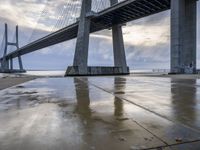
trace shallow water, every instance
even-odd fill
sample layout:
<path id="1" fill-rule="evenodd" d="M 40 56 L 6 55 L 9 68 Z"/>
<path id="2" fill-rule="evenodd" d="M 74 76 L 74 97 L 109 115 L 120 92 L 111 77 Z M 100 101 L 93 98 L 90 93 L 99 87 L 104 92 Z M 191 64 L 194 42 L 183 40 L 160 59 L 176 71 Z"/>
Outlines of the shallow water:
<path id="1" fill-rule="evenodd" d="M 27 75 L 42 76 L 64 76 L 65 72 L 66 71 L 60 70 L 56 70 L 58 71 L 28 71 L 25 73 L 23 74 Z"/>

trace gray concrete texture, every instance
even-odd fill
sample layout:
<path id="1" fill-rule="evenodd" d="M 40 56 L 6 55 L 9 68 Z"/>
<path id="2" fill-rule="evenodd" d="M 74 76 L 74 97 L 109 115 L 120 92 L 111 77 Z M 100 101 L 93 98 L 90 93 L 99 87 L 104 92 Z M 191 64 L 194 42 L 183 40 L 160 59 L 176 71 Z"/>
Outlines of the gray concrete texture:
<path id="1" fill-rule="evenodd" d="M 82 2 L 81 13 L 79 23 L 77 39 L 76 45 L 74 58 L 73 65 L 74 66 L 78 66 L 79 71 L 77 72 L 81 74 L 85 74 L 87 73 L 88 55 L 89 40 L 90 26 L 90 18 L 86 17 L 87 13 L 89 13 L 91 10 L 91 5 L 92 1 L 90 0 L 83 0 Z"/>
<path id="2" fill-rule="evenodd" d="M 196 67 L 196 46 L 197 16 L 197 0 L 172 0 L 171 3 L 171 71 L 176 73 L 195 73 Z"/>
<path id="3" fill-rule="evenodd" d="M 125 54 L 124 43 L 122 29 L 121 25 L 114 25 L 112 28 L 112 32 L 113 46 L 114 62 L 114 66 L 117 67 L 121 67 L 123 72 L 123 73 L 127 73 L 130 71 L 127 68 L 126 56 Z M 118 3 L 118 0 L 110 0 L 111 6 Z"/>
<path id="4" fill-rule="evenodd" d="M 79 75 L 86 76 L 95 76 L 110 75 L 116 74 L 119 75 L 125 75 L 129 74 L 129 68 L 127 67 L 125 72 L 123 67 L 106 67 L 100 66 L 102 67 L 97 67 L 93 66 L 93 67 L 88 66 L 86 69 L 87 69 L 87 71 L 83 73 L 84 72 L 79 72 L 79 70 L 80 70 L 78 66 L 69 66 L 66 71 L 65 76 L 81 76 Z"/>
<path id="5" fill-rule="evenodd" d="M 77 41 L 76 46 L 74 59 L 73 64 L 73 66 L 68 68 L 66 72 L 66 76 L 69 75 L 96 75 L 96 74 L 100 75 L 127 74 L 129 73 L 129 69 L 128 69 L 126 61 L 126 57 L 124 47 L 123 35 L 122 32 L 121 25 L 116 25 L 112 27 L 113 46 L 114 62 L 114 67 L 108 67 L 105 69 L 106 67 L 92 67 L 92 70 L 90 69 L 91 67 L 88 67 L 88 52 L 89 42 L 90 26 L 90 22 L 91 24 L 90 18 L 87 17 L 87 12 L 88 14 L 91 10 L 91 5 L 92 1 L 83 0 L 82 5 L 80 19 L 78 31 Z M 118 3 L 118 0 L 111 0 L 111 5 Z M 114 71 L 117 70 L 113 68 L 120 68 L 119 71 Z"/>
<path id="6" fill-rule="evenodd" d="M 38 79 L 7 89 L 0 91 L 0 150 L 53 150 L 57 149 L 62 150 L 108 150 L 112 149 L 119 150 L 151 149 L 194 150 L 199 150 L 200 146 L 200 108 L 199 110 L 200 98 L 200 84 L 199 79 L 180 79 L 153 77 L 139 77 L 128 76 L 124 77 L 94 77 L 46 78 Z"/>

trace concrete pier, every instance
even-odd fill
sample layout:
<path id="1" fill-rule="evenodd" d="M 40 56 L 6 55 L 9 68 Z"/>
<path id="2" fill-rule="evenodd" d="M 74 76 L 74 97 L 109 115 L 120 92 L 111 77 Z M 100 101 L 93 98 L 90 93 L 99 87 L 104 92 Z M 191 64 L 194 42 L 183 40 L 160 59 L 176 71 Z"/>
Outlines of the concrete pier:
<path id="1" fill-rule="evenodd" d="M 90 25 L 91 21 L 87 14 L 91 13 L 91 0 L 87 1 L 88 0 L 83 0 L 82 3 L 80 19 L 79 23 L 77 40 L 74 59 L 73 64 L 73 66 L 69 66 L 66 71 L 65 76 L 84 75 L 122 75 L 129 74 L 129 69 L 127 66 L 125 52 L 124 47 L 123 36 L 122 32 L 121 25 L 114 25 L 112 28 L 113 45 L 114 57 L 114 67 L 104 67 L 96 66 L 98 67 L 92 66 L 88 67 L 88 51 L 89 43 Z M 118 0 L 111 0 L 111 5 L 118 3 Z"/>
<path id="2" fill-rule="evenodd" d="M 129 70 L 127 66 L 125 51 L 124 46 L 123 35 L 121 25 L 114 25 L 112 28 L 112 34 L 113 42 L 113 46 L 114 62 L 114 66 L 117 67 L 121 67 L 123 73 L 125 74 L 129 73 Z M 110 0 L 111 6 L 119 2 L 118 1 L 118 0 Z"/>
<path id="3" fill-rule="evenodd" d="M 171 72 L 174 73 L 195 73 L 196 71 L 196 40 L 197 20 L 197 0 L 172 0 L 171 3 Z"/>
<path id="4" fill-rule="evenodd" d="M 124 75 L 129 74 L 129 69 L 127 66 L 127 73 L 125 73 L 122 67 L 106 67 L 100 66 L 102 67 L 94 66 L 88 66 L 86 71 L 88 72 L 85 74 L 81 74 L 77 72 L 79 72 L 79 68 L 77 67 L 71 66 L 69 67 L 68 67 L 66 72 L 65 75 L 66 76 L 91 76 L 106 75 L 115 75 L 113 74 L 120 75 Z"/>
<path id="5" fill-rule="evenodd" d="M 87 70 L 88 56 L 89 38 L 90 30 L 90 18 L 86 17 L 87 15 L 91 10 L 91 0 L 83 0 L 82 2 L 81 13 L 79 23 L 77 39 L 76 45 L 74 58 L 73 65 L 74 68 L 78 68 L 73 70 L 77 70 L 78 71 L 74 73 L 77 74 L 81 74 L 79 75 L 87 74 Z"/>

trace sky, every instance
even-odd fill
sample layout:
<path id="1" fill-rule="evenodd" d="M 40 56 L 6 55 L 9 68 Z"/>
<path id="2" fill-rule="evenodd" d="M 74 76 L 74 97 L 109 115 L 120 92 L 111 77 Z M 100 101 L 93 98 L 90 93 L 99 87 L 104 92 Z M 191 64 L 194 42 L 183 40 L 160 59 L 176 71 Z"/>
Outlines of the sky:
<path id="1" fill-rule="evenodd" d="M 168 69 L 170 65 L 170 10 L 127 23 L 123 28 L 123 33 L 127 62 L 131 69 Z M 12 40 L 15 25 L 19 25 L 19 34 L 20 46 L 22 46 L 41 37 L 50 33 L 55 27 L 56 21 L 59 17 L 59 8 L 67 6 L 63 5 L 70 0 L 50 0 L 47 4 L 47 0 L 0 0 L 0 33 L 4 32 L 4 22 L 8 23 L 9 31 L 9 39 Z M 67 66 L 72 65 L 75 49 L 76 39 L 64 42 L 38 51 L 22 56 L 23 63 L 25 69 L 44 70 L 65 70 Z M 89 55 L 88 62 L 88 66 L 113 66 L 113 61 L 112 36 L 110 30 L 104 30 L 90 35 Z M 198 29 L 197 38 L 197 57 L 198 63 L 197 65 L 200 69 L 200 30 Z M 80 0 L 72 0 L 75 8 L 80 9 L 79 6 Z M 200 2 L 198 2 L 198 27 L 200 23 Z M 69 24 L 75 20 L 78 15 L 78 13 L 71 17 L 73 18 Z M 1 41 L 2 35 L 1 33 L 0 38 Z M 70 12 L 70 8 L 65 8 L 69 10 Z"/>

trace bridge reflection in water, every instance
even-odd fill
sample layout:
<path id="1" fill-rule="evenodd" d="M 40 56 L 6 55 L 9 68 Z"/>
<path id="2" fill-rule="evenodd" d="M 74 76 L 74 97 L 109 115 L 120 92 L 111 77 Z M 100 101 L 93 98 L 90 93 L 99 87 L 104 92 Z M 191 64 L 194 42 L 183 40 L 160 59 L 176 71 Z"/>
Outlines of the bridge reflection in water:
<path id="1" fill-rule="evenodd" d="M 58 149 L 77 149 L 86 150 L 90 149 L 105 150 L 115 149 L 117 150 L 134 148 L 137 149 L 164 147 L 179 149 L 198 149 L 200 145 L 199 141 L 200 133 L 200 115 L 199 102 L 200 98 L 199 91 L 200 84 L 198 79 L 184 79 L 156 77 L 129 76 L 105 77 L 46 78 L 37 79 L 19 86 L 4 90 L 0 92 L 1 101 L 0 104 L 0 130 L 0 148 L 10 150 L 14 149 L 27 149 L 31 150 L 40 149 L 47 149 L 51 150 Z"/>

